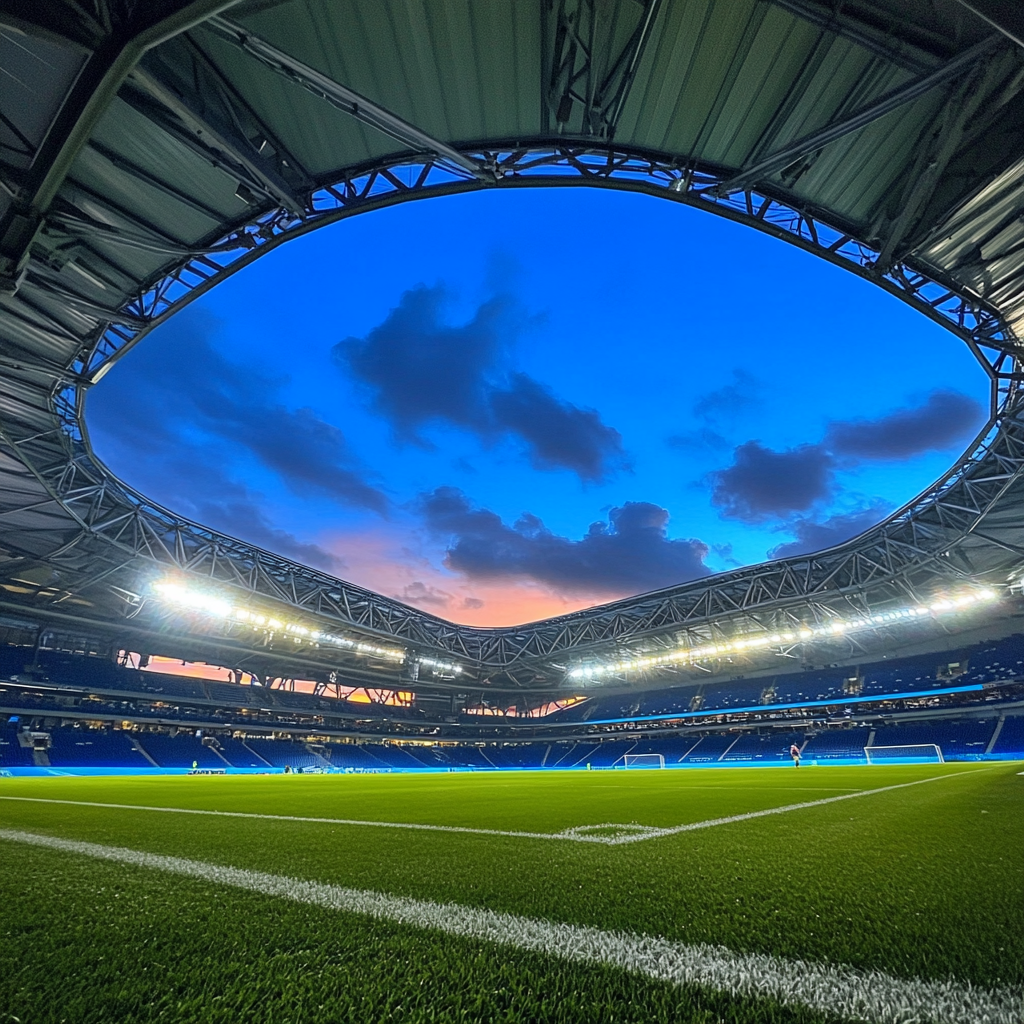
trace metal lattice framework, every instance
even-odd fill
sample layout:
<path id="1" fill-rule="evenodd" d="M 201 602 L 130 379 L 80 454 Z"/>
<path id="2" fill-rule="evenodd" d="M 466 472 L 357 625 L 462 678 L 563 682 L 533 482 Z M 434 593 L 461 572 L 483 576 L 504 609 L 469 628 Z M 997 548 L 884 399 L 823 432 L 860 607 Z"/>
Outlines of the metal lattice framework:
<path id="1" fill-rule="evenodd" d="M 105 63 L 89 57 L 68 95 L 78 103 L 55 151 L 12 168 L 0 266 L 9 283 L 0 301 L 0 474 L 0 545 L 12 603 L 70 610 L 86 605 L 100 619 L 161 622 L 159 610 L 145 607 L 146 583 L 170 569 L 420 653 L 455 656 L 478 682 L 550 689 L 582 655 L 700 643 L 733 629 L 768 628 L 913 600 L 962 581 L 1012 582 L 1024 558 L 1024 402 L 1018 316 L 1021 208 L 1016 149 L 987 155 L 988 177 L 951 193 L 987 136 L 1015 128 L 1024 139 L 1024 61 L 1011 40 L 979 22 L 955 46 L 905 22 L 883 33 L 867 19 L 825 11 L 810 0 L 752 4 L 748 32 L 763 32 L 770 9 L 819 34 L 762 133 L 739 163 L 709 152 L 710 119 L 686 152 L 639 145 L 623 126 L 642 117 L 638 83 L 656 81 L 661 43 L 686 1 L 545 0 L 539 4 L 539 114 L 532 131 L 469 144 L 447 140 L 254 30 L 251 23 L 220 15 L 230 4 L 167 2 L 139 31 L 110 35 Z M 776 236 L 867 278 L 960 336 L 992 381 L 992 419 L 972 449 L 926 492 L 863 536 L 826 552 L 773 562 L 527 626 L 489 630 L 455 625 L 193 523 L 152 503 L 110 474 L 93 456 L 84 424 L 85 395 L 119 357 L 186 304 L 286 240 L 340 219 L 403 201 L 481 189 L 583 186 L 631 189 L 711 211 Z M 897 202 L 878 201 L 871 218 L 854 217 L 823 191 L 802 185 L 837 148 L 868 145 L 864 132 L 913 110 L 912 148 L 902 147 Z M 244 76 L 270 95 L 276 89 L 389 142 L 381 156 L 356 160 L 339 176 L 316 171 Z M 251 216 L 223 215 L 207 187 L 163 176 L 103 127 L 102 113 L 116 96 L 118 115 L 228 182 Z M 819 123 L 780 130 L 799 102 L 825 94 L 816 80 L 840 45 L 860 54 L 870 74 Z M 115 184 L 122 176 L 148 197 L 216 225 L 192 245 L 128 206 Z M 756 45 L 753 35 L 730 52 L 721 87 L 741 92 L 741 63 Z M 108 188 L 84 170 L 65 180 L 85 152 L 105 172 Z M 14 3 L 7 22 L 32 30 L 38 23 Z M 154 266 L 134 286 L 124 266 L 134 259 Z M 76 31 L 63 24 L 45 31 L 64 40 Z M 724 99 L 710 111 L 723 119 Z"/>

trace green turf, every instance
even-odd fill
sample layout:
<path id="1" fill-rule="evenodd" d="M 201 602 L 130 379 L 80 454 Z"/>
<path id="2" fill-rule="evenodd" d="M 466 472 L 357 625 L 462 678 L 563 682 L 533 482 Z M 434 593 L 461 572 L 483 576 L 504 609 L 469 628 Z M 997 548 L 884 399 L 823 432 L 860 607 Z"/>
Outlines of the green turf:
<path id="1" fill-rule="evenodd" d="M 521 838 L 201 816 L 0 801 L 0 825 L 440 901 L 449 901 L 553 920 L 723 944 L 735 950 L 876 968 L 904 977 L 947 978 L 987 985 L 1024 983 L 1024 780 L 1019 765 L 429 775 L 66 779 L 0 779 L 0 794 L 549 832 L 586 824 L 631 821 L 663 827 L 941 775 L 942 781 L 619 847 Z M 780 1021 L 816 1019 L 762 1003 L 741 1005 L 603 969 L 551 964 L 539 958 L 310 908 L 157 874 L 0 842 L 0 1011 L 28 1020 L 591 1020 Z"/>

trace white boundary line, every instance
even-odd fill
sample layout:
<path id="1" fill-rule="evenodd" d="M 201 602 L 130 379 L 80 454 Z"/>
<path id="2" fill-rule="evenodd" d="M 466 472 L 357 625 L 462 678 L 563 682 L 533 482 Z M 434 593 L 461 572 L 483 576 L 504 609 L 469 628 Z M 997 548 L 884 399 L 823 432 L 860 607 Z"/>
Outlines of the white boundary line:
<path id="1" fill-rule="evenodd" d="M 723 947 L 706 944 L 688 945 L 659 938 L 535 919 L 454 904 L 444 904 L 149 853 L 4 829 L 0 831 L 0 839 L 178 875 L 275 897 L 470 939 L 487 941 L 580 963 L 608 965 L 675 985 L 696 985 L 740 997 L 772 998 L 780 1002 L 854 1020 L 888 1024 L 926 1020 L 938 1024 L 1018 1024 L 1024 1017 L 1024 988 L 987 990 L 956 982 L 897 978 L 877 971 L 863 972 L 847 966 L 788 960 L 764 954 L 737 954 Z"/>
<path id="2" fill-rule="evenodd" d="M 555 840 L 612 845 L 621 845 L 765 817 L 901 789 L 950 778 L 958 778 L 989 768 L 944 774 L 914 781 L 718 818 L 663 828 L 652 826 L 612 823 L 578 826 L 556 833 L 487 829 L 461 826 L 267 814 L 249 812 L 123 804 L 7 795 L 0 795 L 0 800 L 66 805 L 112 809 L 231 817 L 235 818 L 372 827 L 548 840 Z M 596 830 L 617 831 L 602 835 Z"/>

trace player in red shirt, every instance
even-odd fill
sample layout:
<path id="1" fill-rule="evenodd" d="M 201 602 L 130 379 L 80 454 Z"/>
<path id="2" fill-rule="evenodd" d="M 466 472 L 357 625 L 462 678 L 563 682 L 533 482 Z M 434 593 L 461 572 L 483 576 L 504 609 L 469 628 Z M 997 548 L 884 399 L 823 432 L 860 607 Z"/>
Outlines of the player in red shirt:
<path id="1" fill-rule="evenodd" d="M 800 758 L 801 754 L 800 749 L 794 741 L 790 748 L 790 755 L 794 761 L 795 767 L 799 768 L 800 764 Z"/>

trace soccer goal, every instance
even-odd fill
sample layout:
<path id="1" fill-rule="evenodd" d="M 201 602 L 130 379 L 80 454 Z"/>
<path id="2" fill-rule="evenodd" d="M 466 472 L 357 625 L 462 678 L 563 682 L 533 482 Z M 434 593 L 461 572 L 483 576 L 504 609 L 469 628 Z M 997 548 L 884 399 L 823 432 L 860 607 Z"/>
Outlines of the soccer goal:
<path id="1" fill-rule="evenodd" d="M 625 754 L 622 759 L 624 768 L 628 769 L 633 768 L 665 768 L 665 760 L 663 754 L 651 753 L 646 754 Z"/>
<path id="2" fill-rule="evenodd" d="M 898 763 L 945 763 L 940 746 L 936 744 L 910 744 L 908 745 L 885 745 L 865 747 L 864 752 L 869 764 Z"/>

